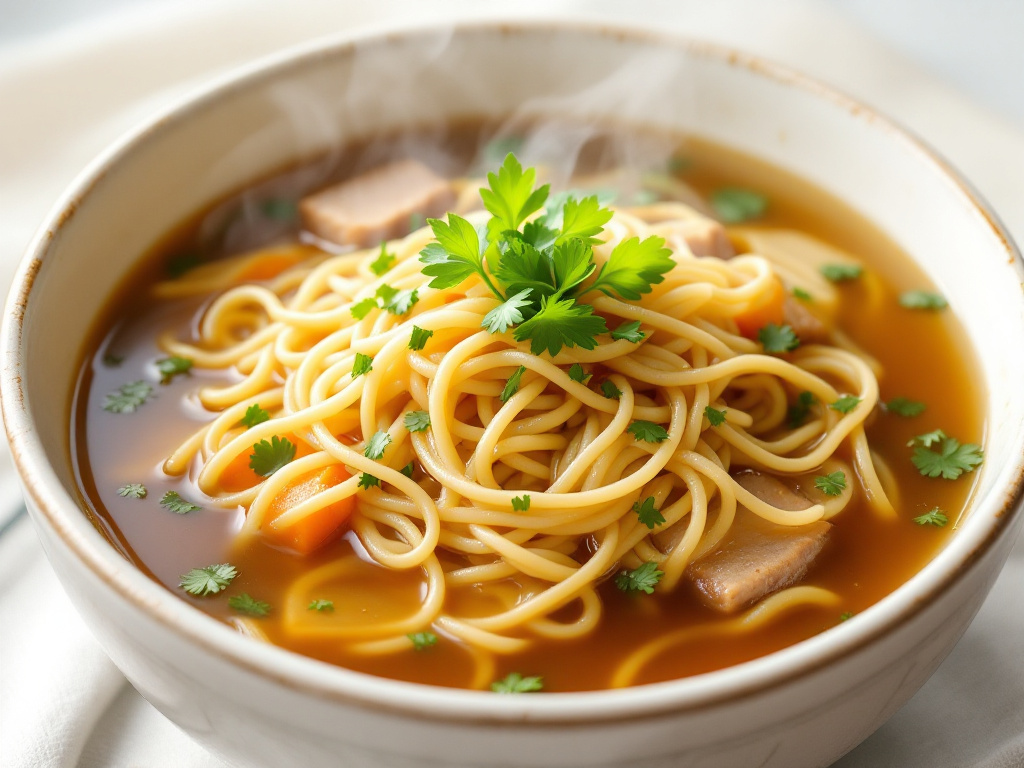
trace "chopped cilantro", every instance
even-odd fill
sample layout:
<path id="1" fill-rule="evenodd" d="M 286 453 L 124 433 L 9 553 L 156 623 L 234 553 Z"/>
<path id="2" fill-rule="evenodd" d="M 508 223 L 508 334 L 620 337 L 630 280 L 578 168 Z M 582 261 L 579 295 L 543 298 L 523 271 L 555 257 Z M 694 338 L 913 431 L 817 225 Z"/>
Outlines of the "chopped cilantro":
<path id="1" fill-rule="evenodd" d="M 668 431 L 662 426 L 649 421 L 641 420 L 636 420 L 631 423 L 627 429 L 628 432 L 633 435 L 636 440 L 640 441 L 658 443 L 662 442 L 668 438 Z"/>
<path id="2" fill-rule="evenodd" d="M 374 369 L 372 367 L 373 357 L 357 352 L 355 357 L 351 374 L 353 379 L 370 372 Z"/>
<path id="3" fill-rule="evenodd" d="M 408 464 L 403 467 L 400 471 L 405 477 L 411 478 L 414 471 L 414 464 L 411 460 Z"/>
<path id="4" fill-rule="evenodd" d="M 903 417 L 915 417 L 926 411 L 926 406 L 923 402 L 911 400 L 903 397 L 897 397 L 892 399 L 885 404 L 886 411 Z"/>
<path id="5" fill-rule="evenodd" d="M 350 312 L 356 320 L 362 320 L 368 315 L 371 310 L 380 308 L 376 298 L 366 298 L 354 304 L 350 308 Z"/>
<path id="6" fill-rule="evenodd" d="M 526 370 L 526 366 L 519 366 L 513 374 L 508 379 L 500 395 L 500 400 L 505 403 L 518 391 L 522 375 Z"/>
<path id="7" fill-rule="evenodd" d="M 926 513 L 913 519 L 915 523 L 922 526 L 927 525 L 938 527 L 943 527 L 948 524 L 948 516 L 939 507 L 935 507 Z"/>
<path id="8" fill-rule="evenodd" d="M 142 499 L 146 497 L 148 492 L 145 486 L 139 483 L 129 483 L 120 487 L 117 492 L 119 496 L 127 498 Z"/>
<path id="9" fill-rule="evenodd" d="M 253 404 L 247 408 L 246 412 L 240 422 L 247 428 L 251 428 L 270 419 L 270 414 L 258 404 Z"/>
<path id="10" fill-rule="evenodd" d="M 585 372 L 583 366 L 578 363 L 573 363 L 568 370 L 568 375 L 574 382 L 583 383 L 593 374 Z"/>
<path id="11" fill-rule="evenodd" d="M 262 440 L 252 446 L 252 452 L 249 457 L 249 467 L 260 476 L 267 477 L 273 474 L 294 459 L 297 447 L 288 439 L 274 435 L 270 441 Z"/>
<path id="12" fill-rule="evenodd" d="M 306 609 L 321 612 L 329 612 L 334 610 L 334 605 L 333 601 L 324 599 L 313 599 Z"/>
<path id="13" fill-rule="evenodd" d="M 813 296 L 809 292 L 802 288 L 799 287 L 795 287 L 791 290 L 794 297 L 802 301 L 809 302 L 813 301 Z"/>
<path id="14" fill-rule="evenodd" d="M 392 442 L 392 438 L 388 431 L 380 430 L 372 435 L 364 450 L 364 456 L 374 460 L 379 460 L 382 456 L 387 446 Z"/>
<path id="15" fill-rule="evenodd" d="M 395 315 L 406 315 L 418 300 L 418 289 L 404 290 L 399 290 L 383 283 L 378 288 L 374 297 L 366 298 L 350 306 L 350 312 L 356 320 L 362 320 L 374 309 L 381 309 Z"/>
<path id="16" fill-rule="evenodd" d="M 919 435 L 907 442 L 908 447 L 918 445 L 928 447 L 938 443 L 947 437 L 943 430 L 937 429 L 930 432 Z"/>
<path id="17" fill-rule="evenodd" d="M 380 487 L 380 481 L 377 477 L 364 472 L 360 476 L 358 483 L 358 488 L 368 489 L 375 486 Z"/>
<path id="18" fill-rule="evenodd" d="M 180 577 L 179 586 L 190 594 L 198 596 L 205 596 L 218 593 L 227 587 L 237 575 L 237 571 L 234 566 L 226 563 L 215 564 L 202 568 L 195 568 Z"/>
<path id="19" fill-rule="evenodd" d="M 418 289 L 401 290 L 389 296 L 387 300 L 383 301 L 382 308 L 389 313 L 400 316 L 408 313 L 418 300 Z"/>
<path id="20" fill-rule="evenodd" d="M 767 210 L 767 197 L 752 191 L 740 188 L 721 188 L 713 192 L 710 201 L 713 208 L 718 217 L 726 224 L 735 224 L 760 217 Z"/>
<path id="21" fill-rule="evenodd" d="M 645 338 L 646 334 L 640 331 L 640 321 L 636 321 L 622 324 L 615 329 L 611 331 L 611 337 L 616 340 L 627 340 L 636 343 L 638 343 Z"/>
<path id="22" fill-rule="evenodd" d="M 158 371 L 161 375 L 160 383 L 165 385 L 170 383 L 174 376 L 188 374 L 193 366 L 193 360 L 178 356 L 171 356 L 169 357 L 160 359 L 155 362 Z"/>
<path id="23" fill-rule="evenodd" d="M 381 242 L 380 253 L 370 265 L 371 271 L 378 277 L 386 273 L 391 267 L 396 260 L 396 255 L 388 251 L 386 242 Z"/>
<path id="24" fill-rule="evenodd" d="M 651 562 L 645 562 L 636 569 L 623 571 L 615 576 L 615 584 L 620 590 L 628 592 L 633 591 L 642 591 L 648 594 L 652 594 L 656 585 L 665 574 L 657 568 L 657 563 Z"/>
<path id="25" fill-rule="evenodd" d="M 652 495 L 641 501 L 636 502 L 632 505 L 632 509 L 638 516 L 639 521 L 649 529 L 653 529 L 657 526 L 665 523 L 666 521 L 660 510 L 654 507 L 655 499 Z"/>
<path id="26" fill-rule="evenodd" d="M 529 510 L 531 501 L 529 494 L 525 494 L 522 496 L 513 497 L 512 502 L 511 501 L 513 510 L 523 512 Z"/>
<path id="27" fill-rule="evenodd" d="M 787 325 L 779 325 L 770 322 L 758 331 L 758 339 L 763 346 L 765 352 L 772 354 L 779 354 L 789 352 L 795 349 L 800 345 L 800 341 L 791 327 Z"/>
<path id="28" fill-rule="evenodd" d="M 725 423 L 726 419 L 726 410 L 718 410 L 709 405 L 705 407 L 704 413 L 709 422 L 712 427 L 718 427 Z"/>
<path id="29" fill-rule="evenodd" d="M 899 303 L 902 307 L 910 309 L 917 309 L 937 311 L 946 308 L 948 304 L 944 297 L 935 293 L 918 290 L 912 290 L 901 293 L 899 297 Z"/>
<path id="30" fill-rule="evenodd" d="M 408 347 L 410 350 L 417 351 L 422 350 L 425 346 L 427 342 L 434 334 L 434 330 L 426 330 L 413 325 L 412 331 Z"/>
<path id="31" fill-rule="evenodd" d="M 820 271 L 823 276 L 830 281 L 836 283 L 854 280 L 860 277 L 863 272 L 863 267 L 856 264 L 841 264 L 828 264 L 820 266 Z"/>
<path id="32" fill-rule="evenodd" d="M 404 418 L 404 424 L 409 432 L 420 432 L 425 430 L 430 427 L 431 422 L 429 412 L 425 411 L 409 411 Z"/>
<path id="33" fill-rule="evenodd" d="M 971 472 L 983 462 L 983 452 L 979 445 L 973 444 L 962 444 L 954 438 L 949 437 L 937 430 L 942 437 L 935 441 L 936 433 L 931 433 L 915 438 L 916 445 L 913 452 L 912 461 L 922 475 L 929 477 L 941 477 L 945 479 L 957 479 L 965 472 Z M 931 446 L 938 442 L 938 451 L 932 450 Z"/>
<path id="34" fill-rule="evenodd" d="M 258 617 L 266 616 L 269 612 L 271 607 L 269 603 L 255 599 L 245 592 L 228 598 L 228 606 L 237 611 Z"/>
<path id="35" fill-rule="evenodd" d="M 849 619 L 853 618 L 855 614 L 852 612 L 844 612 L 840 614 L 839 621 L 842 622 L 848 621 Z"/>
<path id="36" fill-rule="evenodd" d="M 844 414 L 847 414 L 854 410 L 861 401 L 861 399 L 851 395 L 843 395 L 837 400 L 829 405 L 829 408 Z"/>
<path id="37" fill-rule="evenodd" d="M 136 410 L 152 395 L 153 389 L 151 385 L 144 381 L 139 380 L 122 385 L 117 391 L 107 394 L 103 404 L 103 410 L 114 413 L 130 413 Z"/>
<path id="38" fill-rule="evenodd" d="M 789 427 L 794 429 L 802 425 L 806 420 L 810 413 L 810 409 L 816 400 L 812 393 L 808 391 L 804 391 L 799 394 L 795 403 L 788 408 L 787 419 Z"/>
<path id="39" fill-rule="evenodd" d="M 170 511 L 180 515 L 201 510 L 201 507 L 185 500 L 176 491 L 167 491 L 161 498 L 159 504 Z"/>
<path id="40" fill-rule="evenodd" d="M 621 397 L 622 393 L 612 381 L 608 380 L 604 380 L 600 386 L 603 395 L 609 399 L 618 399 Z"/>
<path id="41" fill-rule="evenodd" d="M 413 644 L 414 650 L 418 651 L 422 651 L 437 644 L 438 640 L 437 635 L 432 632 L 426 631 L 407 634 L 407 636 Z"/>
<path id="42" fill-rule="evenodd" d="M 517 672 L 511 672 L 504 679 L 491 683 L 491 690 L 497 693 L 506 694 L 513 694 L 533 692 L 538 692 L 543 690 L 543 679 L 539 676 L 533 676 L 525 677 Z"/>
<path id="43" fill-rule="evenodd" d="M 814 481 L 815 487 L 830 496 L 839 496 L 847 486 L 845 475 L 842 471 L 837 471 L 826 475 L 815 477 Z"/>

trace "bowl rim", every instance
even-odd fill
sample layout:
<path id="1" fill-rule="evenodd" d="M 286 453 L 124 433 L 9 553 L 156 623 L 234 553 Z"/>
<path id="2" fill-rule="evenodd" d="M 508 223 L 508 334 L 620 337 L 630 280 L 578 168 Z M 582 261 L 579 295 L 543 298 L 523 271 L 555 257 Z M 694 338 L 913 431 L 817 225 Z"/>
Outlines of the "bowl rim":
<path id="1" fill-rule="evenodd" d="M 168 632 L 248 674 L 314 698 L 431 721 L 518 724 L 540 727 L 647 719 L 653 715 L 718 706 L 808 675 L 889 635 L 930 605 L 932 599 L 980 561 L 1008 531 L 1020 524 L 1024 487 L 1024 429 L 1015 436 L 1016 459 L 999 468 L 991 494 L 971 500 L 970 521 L 920 571 L 857 618 L 797 644 L 747 662 L 692 677 L 622 689 L 513 697 L 391 680 L 327 664 L 275 646 L 253 642 L 179 598 L 123 557 L 96 529 L 58 479 L 32 424 L 23 374 L 24 321 L 37 276 L 61 228 L 74 217 L 81 202 L 114 166 L 155 136 L 232 94 L 300 71 L 323 58 L 345 57 L 360 45 L 388 45 L 400 40 L 449 32 L 453 35 L 569 33 L 685 49 L 687 55 L 713 59 L 826 101 L 886 133 L 936 169 L 983 218 L 1001 244 L 1012 267 L 1024 276 L 1024 260 L 998 216 L 973 188 L 941 155 L 912 133 L 842 92 L 782 65 L 730 47 L 633 25 L 553 19 L 477 20 L 430 26 L 412 24 L 360 29 L 300 43 L 230 71 L 177 98 L 157 114 L 120 137 L 80 173 L 52 207 L 19 264 L 7 302 L 0 345 L 4 365 L 0 381 L 0 406 L 12 455 L 37 525 L 48 526 L 78 561 L 120 598 Z"/>

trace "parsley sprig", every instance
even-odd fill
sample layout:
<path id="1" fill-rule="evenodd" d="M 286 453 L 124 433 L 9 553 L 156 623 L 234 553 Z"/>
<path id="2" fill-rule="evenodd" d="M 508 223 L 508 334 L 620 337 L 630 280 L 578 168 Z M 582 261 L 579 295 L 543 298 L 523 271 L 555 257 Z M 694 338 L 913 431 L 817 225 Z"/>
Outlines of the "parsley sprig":
<path id="1" fill-rule="evenodd" d="M 951 480 L 959 478 L 963 473 L 972 471 L 982 463 L 984 458 L 982 449 L 977 444 L 962 444 L 956 439 L 948 436 L 941 430 L 936 430 L 913 438 L 908 444 L 914 448 L 912 461 L 922 475 L 933 478 L 940 477 Z"/>
<path id="2" fill-rule="evenodd" d="M 427 219 L 436 239 L 420 252 L 424 273 L 432 278 L 429 286 L 440 289 L 455 287 L 474 275 L 479 277 L 501 303 L 485 315 L 482 326 L 492 333 L 512 332 L 516 341 L 530 340 L 532 353 L 556 355 L 564 347 L 596 348 L 598 336 L 609 332 L 603 317 L 594 314 L 594 307 L 579 300 L 585 293 L 597 291 L 631 301 L 650 291 L 676 265 L 662 237 L 632 238 L 619 242 L 599 269 L 592 249 L 613 213 L 594 196 L 579 199 L 569 194 L 549 198 L 548 184 L 537 188 L 534 168 L 523 169 L 516 157 L 509 152 L 497 173 L 488 173 L 488 186 L 480 190 L 481 198 L 492 218 L 479 230 L 459 215 L 448 213 L 448 220 Z M 627 323 L 616 338 L 642 339 L 638 324 Z M 547 203 L 542 215 L 526 222 Z M 589 287 L 583 284 L 593 276 Z"/>

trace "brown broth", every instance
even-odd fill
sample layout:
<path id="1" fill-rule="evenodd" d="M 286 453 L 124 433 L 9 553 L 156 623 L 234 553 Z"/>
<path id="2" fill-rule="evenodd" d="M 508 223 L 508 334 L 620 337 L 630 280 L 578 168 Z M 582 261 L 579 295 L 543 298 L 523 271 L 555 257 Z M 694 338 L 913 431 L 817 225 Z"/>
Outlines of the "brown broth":
<path id="1" fill-rule="evenodd" d="M 803 582 L 834 590 L 843 597 L 839 608 L 800 608 L 760 632 L 680 644 L 646 667 L 638 683 L 659 681 L 706 672 L 765 655 L 838 625 L 843 614 L 864 611 L 923 567 L 948 540 L 972 490 L 972 475 L 953 482 L 922 477 L 910 462 L 909 438 L 939 427 L 965 442 L 982 442 L 981 395 L 970 376 L 971 354 L 951 312 L 919 312 L 898 307 L 898 292 L 928 286 L 921 272 L 888 238 L 844 204 L 791 175 L 753 159 L 704 142 L 689 140 L 683 145 L 691 162 L 680 176 L 703 195 L 725 185 L 753 188 L 769 196 L 770 208 L 757 225 L 796 227 L 859 256 L 884 280 L 882 309 L 864 313 L 864 288 L 855 281 L 841 286 L 840 327 L 882 363 L 881 400 L 902 396 L 926 402 L 929 410 L 912 420 L 878 412 L 868 424 L 870 444 L 895 472 L 903 501 L 897 522 L 883 522 L 857 499 L 836 519 L 830 542 Z M 160 507 L 157 501 L 170 489 L 189 499 L 202 498 L 187 478 L 168 478 L 160 468 L 170 451 L 210 417 L 193 395 L 200 385 L 230 382 L 230 374 L 196 371 L 157 388 L 157 397 L 131 416 L 107 414 L 101 407 L 105 395 L 129 380 L 154 379 L 153 361 L 162 355 L 154 340 L 166 328 L 186 329 L 199 308 L 198 302 L 151 303 L 130 298 L 144 295 L 156 264 L 196 243 L 198 224 L 191 222 L 165 241 L 119 298 L 124 311 L 103 327 L 89 348 L 76 398 L 72 431 L 73 459 L 86 506 L 115 546 L 154 579 L 205 612 L 225 621 L 234 615 L 224 599 L 188 597 L 177 585 L 188 568 L 230 560 L 240 571 L 228 594 L 248 593 L 277 607 L 289 582 L 309 568 L 361 548 L 352 533 L 304 559 L 261 543 L 239 552 L 231 544 L 244 512 L 211 508 L 178 516 Z M 605 611 L 597 632 L 582 640 L 536 643 L 526 653 L 498 658 L 498 678 L 512 671 L 543 676 L 548 691 L 604 689 L 621 658 L 651 638 L 692 624 L 721 621 L 683 586 L 673 594 L 648 596 L 622 593 L 609 581 L 599 588 Z M 445 686 L 468 686 L 473 667 L 470 655 L 456 643 L 443 640 L 432 648 L 375 658 L 356 656 L 334 641 L 288 640 L 274 612 L 258 622 L 271 641 L 309 656 L 376 675 Z M 358 577 L 411 610 L 422 590 L 418 573 L 392 573 L 365 562 Z M 949 513 L 951 524 L 944 529 L 915 525 L 912 519 L 937 505 Z M 126 482 L 143 482 L 149 491 L 146 500 L 122 498 L 115 491 Z M 457 131 L 443 135 L 447 146 L 479 143 L 479 128 L 470 128 L 470 142 Z M 481 597 L 463 588 L 449 598 L 468 610 Z M 384 611 L 385 601 L 364 596 L 358 611 Z M 358 151 L 349 151 L 341 175 L 357 166 Z M 118 366 L 103 362 L 109 352 L 126 356 Z M 322 596 L 347 600 L 344 590 L 330 588 Z"/>

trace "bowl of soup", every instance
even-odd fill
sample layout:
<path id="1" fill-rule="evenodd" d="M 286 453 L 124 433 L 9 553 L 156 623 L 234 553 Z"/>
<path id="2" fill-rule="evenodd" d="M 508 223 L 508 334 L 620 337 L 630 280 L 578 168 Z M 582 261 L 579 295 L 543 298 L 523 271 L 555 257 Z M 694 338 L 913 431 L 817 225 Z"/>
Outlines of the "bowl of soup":
<path id="1" fill-rule="evenodd" d="M 966 629 L 1006 557 L 1020 522 L 1024 361 L 1005 352 L 1024 343 L 1021 258 L 991 211 L 942 159 L 884 119 L 814 81 L 736 51 L 642 32 L 567 25 L 499 24 L 323 41 L 235 73 L 124 138 L 82 174 L 53 211 L 22 265 L 5 315 L 2 393 L 7 434 L 46 553 L 82 616 L 125 676 L 160 712 L 233 765 L 472 766 L 825 766 L 864 739 L 920 687 Z"/>

